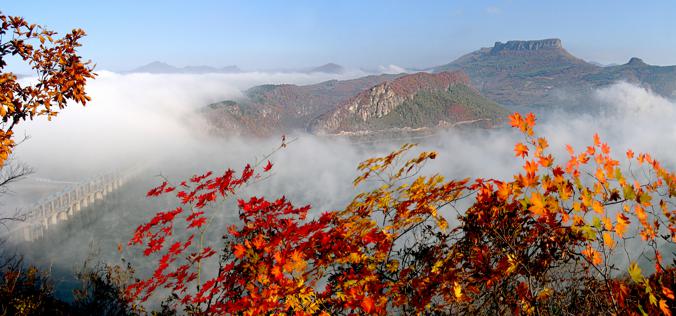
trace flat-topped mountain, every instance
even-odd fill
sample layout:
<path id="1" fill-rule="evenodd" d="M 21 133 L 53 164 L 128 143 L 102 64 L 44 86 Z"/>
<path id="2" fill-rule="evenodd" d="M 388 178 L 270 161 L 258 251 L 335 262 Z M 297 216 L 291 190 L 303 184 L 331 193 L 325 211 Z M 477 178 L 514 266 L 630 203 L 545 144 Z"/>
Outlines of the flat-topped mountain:
<path id="1" fill-rule="evenodd" d="M 405 75 L 389 75 L 369 76 L 352 80 L 338 81 L 334 80 L 306 86 L 286 85 L 262 85 L 247 90 L 243 99 L 225 101 L 209 105 L 203 109 L 203 114 L 215 132 L 222 134 L 246 134 L 262 136 L 299 130 L 325 134 L 334 134 L 358 132 L 366 133 L 390 129 L 446 127 L 459 122 L 477 122 L 489 126 L 506 113 L 502 107 L 484 98 L 470 86 L 468 77 L 463 72 L 443 72 L 438 74 L 420 73 Z"/>
<path id="2" fill-rule="evenodd" d="M 625 65 L 603 67 L 585 61 L 574 56 L 565 49 L 560 39 L 545 39 L 541 40 L 497 42 L 493 47 L 480 49 L 465 55 L 448 64 L 432 68 L 434 72 L 453 70 L 463 70 L 468 74 L 472 83 L 483 95 L 503 105 L 526 106 L 548 106 L 562 103 L 561 95 L 572 96 L 583 95 L 598 87 L 610 84 L 622 80 L 646 86 L 665 96 L 676 96 L 676 68 L 672 66 L 664 67 L 648 65 L 639 58 L 633 58 Z"/>

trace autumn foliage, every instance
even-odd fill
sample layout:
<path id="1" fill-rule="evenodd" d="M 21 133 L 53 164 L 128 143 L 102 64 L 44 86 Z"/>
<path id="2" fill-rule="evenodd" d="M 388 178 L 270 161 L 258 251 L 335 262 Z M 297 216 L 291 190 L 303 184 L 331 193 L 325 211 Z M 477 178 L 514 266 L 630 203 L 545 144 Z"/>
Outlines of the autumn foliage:
<path id="1" fill-rule="evenodd" d="M 30 24 L 21 17 L 7 16 L 0 13 L 0 114 L 1 123 L 0 134 L 0 167 L 4 164 L 16 144 L 13 133 L 13 128 L 23 121 L 45 115 L 49 119 L 57 115 L 59 110 L 67 106 L 70 100 L 84 105 L 90 98 L 85 91 L 86 80 L 94 78 L 93 67 L 89 62 L 84 62 L 77 52 L 81 39 L 86 33 L 80 29 L 75 29 L 61 38 L 56 38 L 57 33 L 35 24 Z M 37 79 L 35 83 L 22 83 L 13 72 L 4 72 L 9 56 L 13 56 L 31 68 Z"/>
<path id="2" fill-rule="evenodd" d="M 433 151 L 411 155 L 412 144 L 386 156 L 367 160 L 358 165 L 361 174 L 354 182 L 356 187 L 366 181 L 381 182 L 375 189 L 356 195 L 346 209 L 321 213 L 311 211 L 309 206 L 296 207 L 284 197 L 271 200 L 261 197 L 240 198 L 237 203 L 240 222 L 229 227 L 210 227 L 213 217 L 225 211 L 218 202 L 235 196 L 236 190 L 268 176 L 273 164 L 247 166 L 240 172 L 229 170 L 220 175 L 206 173 L 174 186 L 166 182 L 148 192 L 149 196 L 174 195 L 180 207 L 160 213 L 138 228 L 129 244 L 142 246 L 145 255 L 156 258 L 157 266 L 150 277 L 138 280 L 127 288 L 126 296 L 136 304 L 168 292 L 173 305 L 191 314 L 377 314 L 449 313 L 454 314 L 670 314 L 674 307 L 674 264 L 663 259 L 664 253 L 671 257 L 676 237 L 676 176 L 647 154 L 627 151 L 624 164 L 612 156 L 610 147 L 595 134 L 592 145 L 580 151 L 568 148 L 570 157 L 560 165 L 548 151 L 548 141 L 535 135 L 535 116 L 510 115 L 510 125 L 522 132 L 523 141 L 515 145 L 515 156 L 524 161 L 522 170 L 509 180 L 485 179 L 449 180 L 440 175 L 421 175 L 420 170 L 426 161 L 437 157 Z M 203 238 L 209 228 L 223 235 L 222 242 Z"/>

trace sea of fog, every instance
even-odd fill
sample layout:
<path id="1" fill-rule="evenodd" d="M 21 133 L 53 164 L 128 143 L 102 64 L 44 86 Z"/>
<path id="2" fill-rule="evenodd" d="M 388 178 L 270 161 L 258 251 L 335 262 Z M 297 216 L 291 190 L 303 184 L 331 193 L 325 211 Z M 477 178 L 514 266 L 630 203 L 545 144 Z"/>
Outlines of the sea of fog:
<path id="1" fill-rule="evenodd" d="M 137 225 L 147 220 L 157 211 L 176 206 L 173 199 L 147 199 L 144 192 L 166 179 L 176 182 L 208 170 L 218 173 L 228 168 L 239 170 L 247 163 L 257 161 L 279 145 L 281 139 L 215 138 L 208 135 L 196 110 L 210 103 L 240 97 L 243 90 L 255 85 L 269 83 L 309 84 L 331 79 L 349 79 L 365 74 L 351 73 L 341 76 L 322 74 L 258 73 L 190 75 L 122 74 L 100 71 L 99 76 L 87 85 L 92 99 L 86 107 L 71 106 L 50 122 L 40 119 L 22 124 L 16 134 L 30 137 L 16 149 L 14 160 L 32 167 L 35 174 L 11 187 L 11 192 L 2 196 L 3 213 L 7 214 L 69 184 L 88 179 L 98 174 L 136 164 L 144 165 L 144 171 L 122 188 L 62 225 L 41 241 L 21 246 L 28 262 L 50 267 L 63 277 L 63 284 L 75 285 L 70 273 L 82 265 L 86 258 L 116 264 L 124 258 L 144 267 L 139 250 L 126 248 L 119 254 L 117 244 L 126 244 Z M 619 159 L 629 147 L 636 152 L 649 152 L 673 171 L 676 164 L 676 104 L 643 88 L 622 82 L 595 91 L 587 101 L 594 111 L 568 111 L 563 107 L 549 112 L 538 118 L 537 132 L 548 138 L 553 152 L 559 160 L 566 159 L 565 143 L 581 150 L 592 143 L 592 136 L 596 131 L 612 148 Z M 238 192 L 239 196 L 262 195 L 273 198 L 285 195 L 297 205 L 312 204 L 314 212 L 341 209 L 356 193 L 351 181 L 358 175 L 356 165 L 366 158 L 384 154 L 399 147 L 402 141 L 362 143 L 297 134 L 292 137 L 297 140 L 270 158 L 274 165 L 271 178 Z M 507 179 L 519 168 L 520 162 L 513 154 L 513 143 L 523 140 L 519 134 L 506 127 L 490 130 L 450 130 L 422 140 L 418 150 L 437 150 L 440 156 L 426 166 L 426 172 L 442 174 L 448 178 L 487 177 Z M 238 214 L 233 204 L 227 202 L 212 210 L 221 225 L 229 222 Z"/>

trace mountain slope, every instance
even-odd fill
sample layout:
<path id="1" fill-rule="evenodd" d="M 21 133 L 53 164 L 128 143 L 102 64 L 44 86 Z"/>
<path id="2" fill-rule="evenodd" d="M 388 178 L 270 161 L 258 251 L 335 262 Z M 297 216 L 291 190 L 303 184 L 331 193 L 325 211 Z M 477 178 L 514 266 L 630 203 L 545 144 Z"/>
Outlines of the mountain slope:
<path id="1" fill-rule="evenodd" d="M 388 130 L 445 127 L 461 122 L 484 121 L 484 126 L 490 126 L 506 114 L 504 108 L 483 97 L 470 86 L 469 79 L 462 71 L 442 72 L 437 74 L 419 73 L 404 76 L 377 85 L 360 93 L 335 109 L 324 114 L 311 123 L 310 130 L 315 133 L 324 134 L 362 134 Z"/>
<path id="2" fill-rule="evenodd" d="M 334 80 L 306 86 L 288 85 L 264 85 L 251 88 L 245 92 L 245 97 L 239 100 L 228 100 L 212 104 L 202 109 L 202 113 L 214 133 L 224 135 L 247 135 L 266 136 L 299 130 L 323 134 L 368 133 L 391 130 L 446 127 L 463 122 L 477 122 L 482 126 L 492 126 L 500 118 L 505 116 L 506 112 L 503 108 L 481 96 L 470 84 L 468 77 L 463 73 L 458 71 L 434 74 L 422 73 L 403 75 L 389 75 L 369 76 L 351 80 L 340 81 Z"/>
<path id="3" fill-rule="evenodd" d="M 394 75 L 379 75 L 341 81 L 333 80 L 311 85 L 301 86 L 285 84 L 256 86 L 246 91 L 244 98 L 237 100 L 228 100 L 209 105 L 202 110 L 203 115 L 208 121 L 213 132 L 226 135 L 241 134 L 264 136 L 276 133 L 287 133 L 294 130 L 305 130 L 309 122 L 321 114 L 334 108 L 365 89 L 397 77 Z"/>

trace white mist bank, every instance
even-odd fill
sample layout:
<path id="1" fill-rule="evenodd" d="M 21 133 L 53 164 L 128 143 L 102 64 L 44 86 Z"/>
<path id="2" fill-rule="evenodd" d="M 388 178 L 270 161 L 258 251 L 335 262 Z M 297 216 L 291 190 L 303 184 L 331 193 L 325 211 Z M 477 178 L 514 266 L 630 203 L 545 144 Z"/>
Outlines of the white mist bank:
<path id="1" fill-rule="evenodd" d="M 103 172 L 134 162 L 147 162 L 152 173 L 169 177 L 209 170 L 219 171 L 228 167 L 237 168 L 269 152 L 279 143 L 279 139 L 259 140 L 240 138 L 226 140 L 212 138 L 204 134 L 205 127 L 196 110 L 210 103 L 239 97 L 245 89 L 264 83 L 285 83 L 308 84 L 335 78 L 335 75 L 317 74 L 255 73 L 190 75 L 120 74 L 102 71 L 96 79 L 88 83 L 88 92 L 93 100 L 85 107 L 71 106 L 50 122 L 40 119 L 20 125 L 17 134 L 27 133 L 31 138 L 16 149 L 16 159 L 35 168 L 37 177 L 63 181 L 72 181 L 99 172 Z M 618 158 L 628 149 L 649 152 L 669 166 L 676 164 L 676 106 L 673 102 L 642 88 L 625 83 L 619 83 L 596 91 L 593 103 L 603 106 L 599 115 L 578 114 L 559 111 L 538 119 L 536 131 L 547 138 L 559 161 L 566 159 L 565 143 L 581 150 L 592 142 L 592 135 L 596 132 L 611 145 Z M 259 187 L 262 193 L 277 195 L 285 194 L 299 198 L 298 204 L 311 203 L 320 208 L 336 208 L 353 194 L 352 181 L 357 174 L 356 165 L 367 157 L 384 154 L 401 144 L 383 142 L 377 146 L 353 145 L 346 141 L 330 140 L 309 135 L 300 135 L 298 141 L 274 156 L 275 176 Z M 522 162 L 513 155 L 513 144 L 521 139 L 518 133 L 506 129 L 457 132 L 452 129 L 427 140 L 421 150 L 436 150 L 441 155 L 427 167 L 449 178 L 480 177 L 509 178 Z M 336 79 L 356 78 L 364 73 L 350 73 Z"/>

